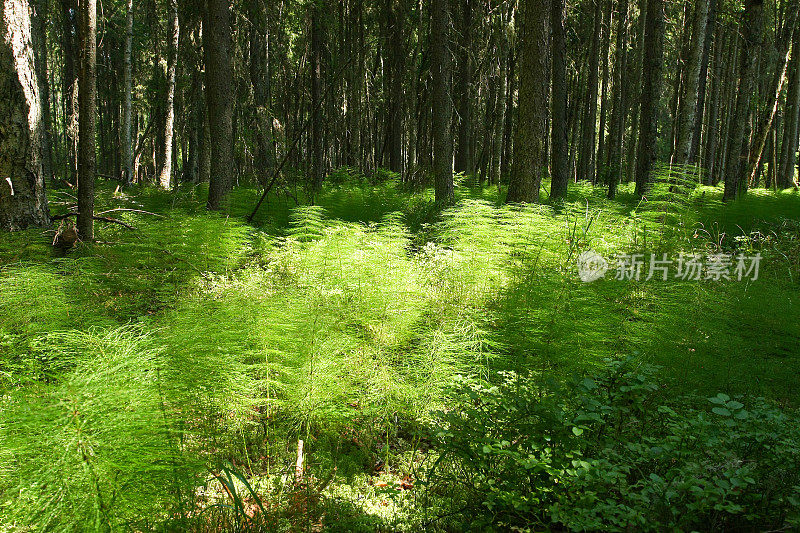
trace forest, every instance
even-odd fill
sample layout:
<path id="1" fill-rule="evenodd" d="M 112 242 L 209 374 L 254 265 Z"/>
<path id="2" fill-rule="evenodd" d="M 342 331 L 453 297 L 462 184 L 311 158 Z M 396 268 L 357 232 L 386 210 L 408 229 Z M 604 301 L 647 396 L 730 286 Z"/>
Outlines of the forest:
<path id="1" fill-rule="evenodd" d="M 46 531 L 341 532 L 463 531 L 797 531 L 800 519 L 800 1 L 785 0 L 0 0 L 0 533 Z"/>

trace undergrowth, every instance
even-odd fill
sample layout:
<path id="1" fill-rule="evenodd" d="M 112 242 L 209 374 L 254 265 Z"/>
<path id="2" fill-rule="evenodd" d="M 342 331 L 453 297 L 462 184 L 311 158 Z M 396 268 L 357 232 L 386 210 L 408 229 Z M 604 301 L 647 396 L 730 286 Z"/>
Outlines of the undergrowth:
<path id="1" fill-rule="evenodd" d="M 501 205 L 497 188 L 458 187 L 458 205 L 438 213 L 428 191 L 410 191 L 391 177 L 371 182 L 346 173 L 307 206 L 305 197 L 271 194 L 251 227 L 242 221 L 259 196 L 253 189 L 235 189 L 226 213 L 209 215 L 202 207 L 203 187 L 166 192 L 148 188 L 120 194 L 104 188 L 97 209 L 136 209 L 113 213 L 137 230 L 98 223 L 98 244 L 81 244 L 61 258 L 49 251 L 53 233 L 34 229 L 0 239 L 0 503 L 0 528 L 12 530 L 290 530 L 294 528 L 355 530 L 436 528 L 449 521 L 436 518 L 452 511 L 446 485 L 436 484 L 429 468 L 448 451 L 435 432 L 456 401 L 450 393 L 455 375 L 486 388 L 501 383 L 498 372 L 535 373 L 560 387 L 576 377 L 604 371 L 606 359 L 659 364 L 658 388 L 674 396 L 718 393 L 763 396 L 786 406 L 797 406 L 800 328 L 794 296 L 800 279 L 799 201 L 796 194 L 755 192 L 731 206 L 721 206 L 719 191 L 666 171 L 644 203 L 634 199 L 629 186 L 622 186 L 615 202 L 587 183 L 574 184 L 567 202 L 526 207 Z M 762 253 L 762 267 L 758 281 L 616 281 L 611 270 L 603 280 L 583 284 L 576 274 L 577 257 L 590 249 L 608 258 L 621 253 Z M 56 194 L 55 212 L 73 200 Z"/>

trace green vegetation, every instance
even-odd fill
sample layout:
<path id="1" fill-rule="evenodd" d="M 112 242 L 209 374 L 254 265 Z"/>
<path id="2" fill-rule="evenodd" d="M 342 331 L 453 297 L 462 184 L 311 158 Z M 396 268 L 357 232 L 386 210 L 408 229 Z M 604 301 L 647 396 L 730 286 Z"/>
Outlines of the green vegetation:
<path id="1" fill-rule="evenodd" d="M 752 192 L 732 206 L 721 206 L 719 188 L 657 185 L 649 201 L 640 203 L 626 185 L 613 202 L 590 184 L 575 185 L 566 203 L 523 207 L 502 205 L 496 188 L 480 189 L 465 181 L 456 189 L 457 205 L 438 214 L 430 191 L 409 191 L 392 179 L 371 184 L 346 176 L 327 186 L 312 207 L 271 195 L 252 227 L 242 221 L 258 196 L 253 189 L 234 189 L 228 214 L 205 212 L 202 189 L 99 191 L 97 212 L 117 207 L 116 216 L 137 229 L 98 222 L 95 245 L 82 244 L 62 257 L 51 251 L 52 229 L 3 234 L 0 243 L 0 530 L 100 530 L 453 530 L 519 527 L 600 530 L 662 528 L 701 529 L 797 527 L 800 490 L 798 388 L 800 326 L 796 297 L 800 276 L 800 199 L 796 193 Z M 757 281 L 628 281 L 608 279 L 582 284 L 575 269 L 577 255 L 591 248 L 607 257 L 636 251 L 762 253 L 761 271 Z M 296 472 L 299 440 L 304 446 L 300 475 Z"/>

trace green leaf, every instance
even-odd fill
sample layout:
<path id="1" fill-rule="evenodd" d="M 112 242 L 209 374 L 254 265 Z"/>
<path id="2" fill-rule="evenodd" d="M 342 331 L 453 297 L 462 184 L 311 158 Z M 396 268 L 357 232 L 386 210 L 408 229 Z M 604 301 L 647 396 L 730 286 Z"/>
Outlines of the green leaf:
<path id="1" fill-rule="evenodd" d="M 572 432 L 577 436 L 581 436 L 582 435 L 584 431 L 582 428 L 576 426 L 572 428 Z"/>
<path id="2" fill-rule="evenodd" d="M 726 417 L 731 415 L 731 412 L 727 409 L 723 407 L 713 407 L 712 412 L 721 416 L 726 416 Z"/>

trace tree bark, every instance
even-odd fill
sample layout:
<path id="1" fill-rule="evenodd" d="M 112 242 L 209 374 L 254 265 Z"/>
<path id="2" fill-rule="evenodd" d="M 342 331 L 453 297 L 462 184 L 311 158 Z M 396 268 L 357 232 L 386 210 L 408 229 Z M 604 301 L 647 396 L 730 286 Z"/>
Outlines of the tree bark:
<path id="1" fill-rule="evenodd" d="M 606 136 L 609 74 L 611 67 L 609 60 L 610 52 L 611 34 L 611 30 L 613 22 L 613 0 L 604 0 L 606 3 L 606 9 L 603 16 L 604 22 L 602 32 L 601 59 L 603 70 L 603 75 L 601 83 L 600 100 L 599 125 L 598 130 L 599 134 L 597 151 L 595 163 L 595 173 L 593 181 L 597 180 L 598 174 L 605 175 L 606 148 Z"/>
<path id="2" fill-rule="evenodd" d="M 321 25 L 322 7 L 319 0 L 315 0 L 311 8 L 311 53 L 312 57 L 311 70 L 311 108 L 312 112 L 311 135 L 311 154 L 312 158 L 311 179 L 311 188 L 313 192 L 321 192 L 324 175 L 323 164 L 324 153 L 323 144 L 323 126 L 321 105 L 322 63 L 322 29 Z"/>
<path id="3" fill-rule="evenodd" d="M 514 150 L 511 175 L 506 202 L 536 202 L 539 198 L 539 191 L 543 175 L 547 172 L 547 159 L 546 146 L 548 131 L 547 127 L 548 109 L 544 103 L 548 101 L 549 89 L 549 18 L 551 9 L 548 0 L 523 0 L 522 5 L 523 15 L 523 25 L 520 46 L 520 69 L 519 102 L 514 142 Z"/>
<path id="4" fill-rule="evenodd" d="M 710 58 L 711 46 L 715 39 L 716 32 L 717 10 L 717 6 L 718 0 L 709 0 L 709 6 L 701 60 L 701 66 L 699 80 L 697 107 L 695 114 L 695 120 L 693 128 L 692 141 L 689 158 L 689 163 L 693 164 L 696 162 L 700 147 L 700 142 L 703 130 L 703 122 L 706 106 L 707 94 L 708 72 Z"/>
<path id="5" fill-rule="evenodd" d="M 134 15 L 133 14 L 133 0 L 126 0 L 126 26 L 124 60 L 124 104 L 123 127 L 123 183 L 127 186 L 133 182 L 133 161 L 132 126 L 132 48 Z"/>
<path id="6" fill-rule="evenodd" d="M 464 0 L 461 4 L 461 16 L 459 54 L 459 74 L 456 86 L 458 94 L 457 102 L 458 106 L 457 112 L 458 118 L 458 141 L 455 159 L 455 171 L 470 174 L 474 171 L 472 147 L 472 101 L 473 97 L 472 84 L 473 69 L 472 58 L 472 20 L 473 0 Z"/>
<path id="7" fill-rule="evenodd" d="M 695 10 L 693 26 L 691 47 L 686 65 L 685 84 L 685 94 L 680 113 L 678 128 L 677 155 L 675 162 L 679 165 L 686 165 L 691 163 L 691 150 L 693 143 L 693 136 L 695 132 L 695 119 L 698 111 L 697 107 L 700 84 L 700 78 L 708 17 L 709 7 L 709 0 L 696 0 L 695 5 Z"/>
<path id="8" fill-rule="evenodd" d="M 567 108 L 568 98 L 566 76 L 566 41 L 564 25 L 565 13 L 565 0 L 551 0 L 550 22 L 552 30 L 552 83 L 551 106 L 552 123 L 551 132 L 551 155 L 552 159 L 551 170 L 552 175 L 550 197 L 553 200 L 566 197 L 569 179 L 569 149 L 567 135 Z"/>
<path id="9" fill-rule="evenodd" d="M 749 182 L 756 181 L 757 170 L 761 165 L 763 152 L 779 103 L 785 82 L 789 61 L 790 45 L 796 32 L 797 19 L 800 12 L 800 4 L 794 7 L 789 7 L 785 23 L 777 44 L 779 63 L 765 94 L 769 97 L 762 113 L 756 113 L 757 127 L 753 139 L 749 162 Z"/>
<path id="10" fill-rule="evenodd" d="M 454 201 L 453 178 L 452 172 L 453 164 L 453 142 L 450 134 L 452 115 L 452 104 L 450 92 L 451 70 L 449 0 L 432 0 L 431 57 L 432 82 L 433 86 L 432 105 L 433 157 L 435 188 L 435 202 L 440 205 L 451 205 Z"/>
<path id="11" fill-rule="evenodd" d="M 658 135 L 658 110 L 661 91 L 661 77 L 663 65 L 664 27 L 664 0 L 648 0 L 644 41 L 644 53 L 642 75 L 641 113 L 639 139 L 636 168 L 636 187 L 635 194 L 641 198 L 648 192 L 651 180 L 651 173 L 657 160 L 656 148 Z"/>
<path id="12" fill-rule="evenodd" d="M 0 8 L 0 92 L 3 96 L 0 100 L 0 190 L 0 229 L 12 231 L 25 229 L 30 226 L 44 226 L 49 224 L 49 212 L 45 194 L 45 184 L 41 158 L 42 122 L 41 103 L 31 33 L 31 23 L 27 2 L 23 0 L 1 0 Z"/>
<path id="13" fill-rule="evenodd" d="M 52 130 L 52 122 L 50 108 L 50 90 L 48 76 L 48 64 L 47 37 L 45 26 L 49 13 L 47 0 L 37 0 L 33 3 L 32 25 L 31 29 L 37 75 L 37 80 L 41 104 L 41 120 L 42 124 L 41 133 L 41 157 L 43 172 L 45 179 L 52 180 L 54 175 L 53 169 Z"/>
<path id="14" fill-rule="evenodd" d="M 798 135 L 800 131 L 800 32 L 796 31 L 793 40 L 791 61 L 785 113 L 785 124 L 782 139 L 780 160 L 776 183 L 777 188 L 782 189 L 789 188 L 792 184 L 795 171 L 795 163 L 798 146 Z"/>
<path id="15" fill-rule="evenodd" d="M 233 138 L 231 81 L 233 76 L 230 55 L 231 26 L 230 21 L 230 4 L 228 0 L 206 0 L 203 41 L 206 70 L 206 94 L 211 144 L 210 179 L 209 194 L 207 207 L 212 210 L 220 210 L 232 186 L 233 159 L 232 154 L 232 138 Z"/>
<path id="16" fill-rule="evenodd" d="M 744 193 L 747 188 L 747 175 L 749 156 L 749 140 L 745 134 L 750 112 L 751 102 L 756 80 L 758 61 L 762 41 L 763 25 L 763 0 L 747 0 L 745 6 L 742 22 L 742 29 L 743 39 L 739 64 L 739 85 L 729 138 L 729 146 L 727 160 L 723 200 L 732 200 Z"/>
<path id="17" fill-rule="evenodd" d="M 79 88 L 78 95 L 79 107 L 78 158 L 78 207 L 77 228 L 80 238 L 85 241 L 93 241 L 94 186 L 96 171 L 96 102 L 97 98 L 96 75 L 96 31 L 97 27 L 96 10 L 96 0 L 80 0 L 78 20 L 80 45 L 79 72 L 78 80 Z"/>
<path id="18" fill-rule="evenodd" d="M 596 130 L 599 69 L 600 37 L 602 22 L 602 5 L 604 0 L 593 0 L 594 12 L 594 20 L 592 37 L 588 62 L 588 78 L 586 90 L 586 98 L 581 137 L 581 146 L 578 156 L 578 178 L 594 182 L 595 176 L 595 164 Z"/>
<path id="19" fill-rule="evenodd" d="M 162 154 L 160 158 L 161 166 L 158 180 L 161 187 L 165 189 L 170 188 L 172 180 L 174 125 L 175 119 L 175 109 L 174 105 L 175 97 L 176 75 L 179 39 L 179 25 L 177 0 L 169 0 L 168 20 L 169 20 L 167 36 L 169 38 L 167 52 L 166 91 L 166 99 L 164 109 L 163 138 Z"/>
<path id="20" fill-rule="evenodd" d="M 78 111 L 78 88 L 76 72 L 76 48 L 78 48 L 77 37 L 78 32 L 76 16 L 77 12 L 77 6 L 73 0 L 61 0 L 63 26 L 62 31 L 63 64 L 62 75 L 62 90 L 64 107 L 62 115 L 64 120 L 65 162 L 65 179 L 75 184 L 78 177 L 77 173 Z"/>
<path id="21" fill-rule="evenodd" d="M 613 101 L 607 146 L 606 181 L 609 188 L 608 197 L 614 199 L 621 173 L 622 155 L 625 127 L 625 116 L 627 108 L 627 85 L 624 78 L 627 71 L 627 50 L 628 0 L 619 0 L 617 23 L 616 63 L 612 88 Z"/>

